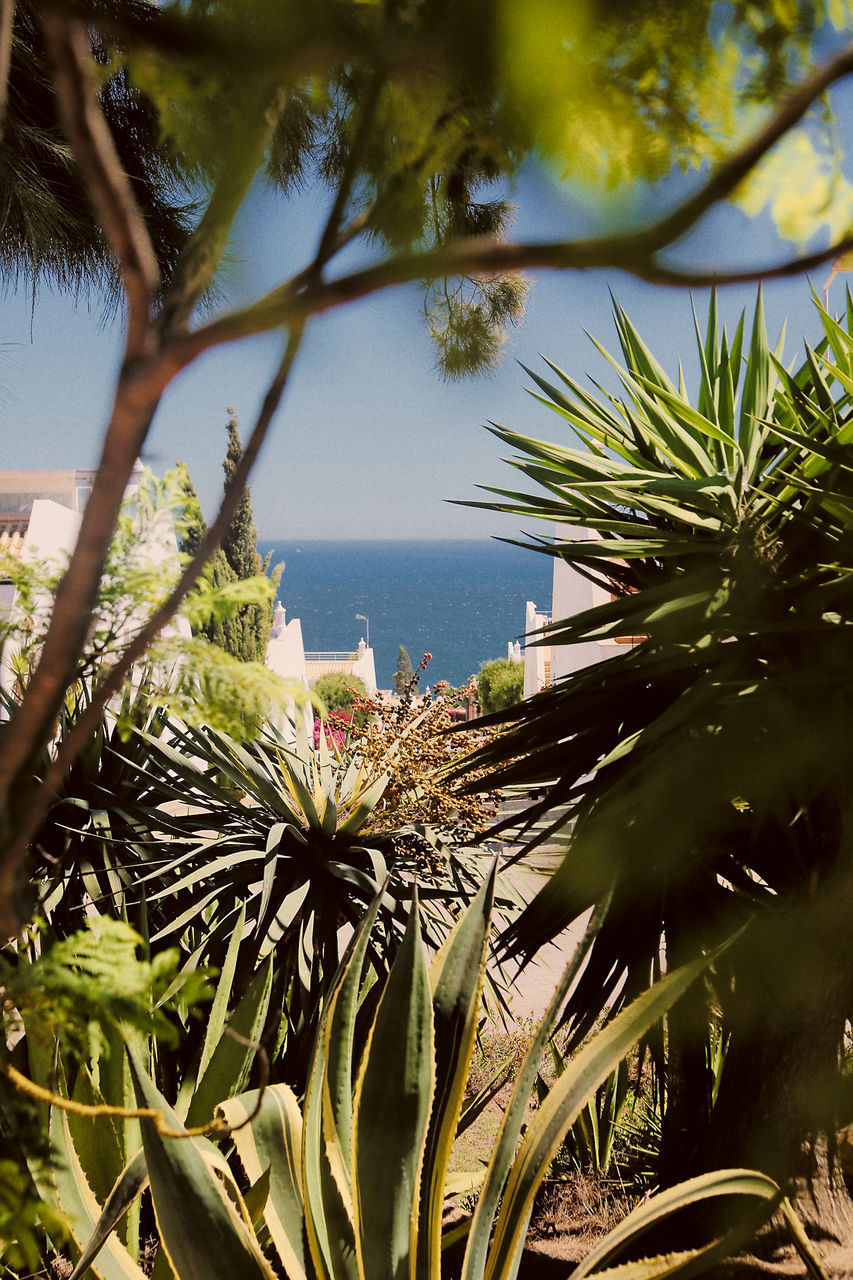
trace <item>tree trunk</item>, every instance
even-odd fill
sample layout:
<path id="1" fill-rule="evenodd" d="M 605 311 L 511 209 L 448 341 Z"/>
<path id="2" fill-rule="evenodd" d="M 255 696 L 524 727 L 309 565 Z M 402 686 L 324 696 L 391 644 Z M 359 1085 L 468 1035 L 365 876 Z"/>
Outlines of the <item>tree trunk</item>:
<path id="1" fill-rule="evenodd" d="M 804 902 L 774 906 L 750 927 L 732 951 L 730 972 L 735 975 L 722 995 L 723 1015 L 732 1036 L 702 1162 L 705 1168 L 748 1167 L 767 1173 L 788 1190 L 812 1238 L 853 1241 L 853 1204 L 833 1155 L 840 1097 L 840 1056 L 845 1020 L 853 1007 L 853 930 L 850 926 L 850 885 L 834 876 L 824 889 Z"/>
<path id="2" fill-rule="evenodd" d="M 696 983 L 691 992 L 671 1009 L 667 1018 L 667 1044 L 665 1070 L 665 1106 L 662 1122 L 662 1136 L 658 1178 L 662 1188 L 672 1186 L 697 1173 L 702 1165 L 702 1155 L 708 1144 L 711 1107 L 711 1084 L 706 1056 L 706 1048 L 711 1012 L 702 984 Z M 695 920 L 700 917 L 695 900 L 687 901 L 688 886 L 682 886 L 679 909 L 669 913 L 666 940 L 667 969 L 673 970 L 690 961 L 696 954 Z"/>

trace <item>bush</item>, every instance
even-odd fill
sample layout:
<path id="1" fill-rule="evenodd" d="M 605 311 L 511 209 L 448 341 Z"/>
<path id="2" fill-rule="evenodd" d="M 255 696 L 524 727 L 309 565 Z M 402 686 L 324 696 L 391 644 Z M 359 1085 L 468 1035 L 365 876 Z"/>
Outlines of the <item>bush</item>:
<path id="1" fill-rule="evenodd" d="M 497 659 L 483 664 L 477 678 L 479 701 L 483 714 L 488 714 L 506 709 L 521 701 L 523 696 L 524 672 L 524 664 L 504 659 Z"/>
<path id="2" fill-rule="evenodd" d="M 312 685 L 312 690 L 322 701 L 329 712 L 351 709 L 356 701 L 368 697 L 367 687 L 362 679 L 356 675 L 331 672 L 318 678 Z"/>

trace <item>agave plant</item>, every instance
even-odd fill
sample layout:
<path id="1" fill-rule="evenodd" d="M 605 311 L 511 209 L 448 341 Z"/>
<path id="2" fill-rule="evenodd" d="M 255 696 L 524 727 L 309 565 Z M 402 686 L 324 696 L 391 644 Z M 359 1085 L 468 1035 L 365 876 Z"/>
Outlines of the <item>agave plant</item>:
<path id="1" fill-rule="evenodd" d="M 129 1059 L 142 1118 L 143 1150 L 119 1178 L 91 1231 L 71 1280 L 79 1280 L 90 1266 L 98 1272 L 105 1244 L 117 1264 L 122 1246 L 113 1233 L 146 1184 L 150 1188 L 163 1254 L 177 1280 L 223 1274 L 273 1280 L 276 1265 L 292 1280 L 386 1280 L 440 1280 L 442 1249 L 453 1239 L 465 1240 L 462 1280 L 511 1280 L 516 1275 L 535 1193 L 562 1138 L 593 1091 L 646 1028 L 684 993 L 713 958 L 704 958 L 667 977 L 599 1032 L 563 1073 L 524 1131 L 526 1104 L 539 1059 L 563 998 L 582 961 L 584 947 L 569 965 L 518 1078 L 481 1186 L 475 1214 L 460 1230 L 442 1232 L 443 1204 L 457 1182 L 447 1174 L 476 1032 L 486 960 L 493 881 L 489 881 L 427 969 L 416 908 L 382 993 L 360 1062 L 354 1052 L 354 1020 L 377 900 L 351 946 L 321 1020 L 304 1104 L 283 1084 L 235 1097 L 218 1108 L 244 1174 L 245 1195 L 215 1144 L 185 1132 L 132 1050 Z M 713 1196 L 747 1196 L 758 1202 L 731 1236 L 680 1255 L 648 1259 L 630 1272 L 638 1280 L 671 1273 L 679 1265 L 708 1265 L 739 1245 L 778 1207 L 796 1225 L 779 1187 L 758 1173 L 730 1169 L 648 1200 L 595 1248 L 574 1275 L 600 1274 L 615 1255 L 676 1209 Z M 799 1232 L 800 1248 L 814 1261 Z"/>
<path id="2" fill-rule="evenodd" d="M 683 376 L 673 384 L 620 308 L 615 311 L 623 364 L 613 359 L 623 396 L 595 395 L 551 363 L 549 379 L 532 373 L 540 402 L 558 414 L 575 438 L 567 443 L 545 443 L 496 427 L 498 437 L 518 452 L 513 464 L 538 491 L 503 490 L 487 506 L 557 524 L 556 536 L 537 538 L 533 545 L 601 585 L 609 602 L 568 619 L 555 619 L 548 640 L 558 646 L 632 635 L 641 642 L 570 676 L 507 715 L 515 720 L 512 731 L 479 755 L 497 783 L 548 789 L 535 817 L 568 805 L 569 825 L 555 816 L 548 838 L 565 846 L 563 865 L 509 933 L 507 945 L 526 954 L 609 893 L 611 905 L 568 1009 L 574 1042 L 584 1038 L 605 1004 L 617 1011 L 653 981 L 664 944 L 669 965 L 677 964 L 736 925 L 753 921 L 713 976 L 713 998 L 694 999 L 670 1017 L 670 1091 L 663 1145 L 679 1175 L 705 1160 L 763 1160 L 777 1178 L 803 1171 L 804 1136 L 832 1125 L 832 1078 L 844 1022 L 853 1011 L 847 763 L 851 750 L 853 579 L 853 412 L 853 307 L 848 294 L 846 325 L 817 308 L 823 339 L 792 372 L 768 344 L 760 293 L 746 350 L 742 317 L 732 340 L 719 329 L 714 297 L 705 336 L 698 331 L 699 393 L 691 403 Z M 707 1030 L 717 1001 L 730 1045 L 715 1106 L 706 1064 Z M 832 1193 L 818 1150 L 811 1171 L 825 1227 L 853 1224 L 842 1190 Z"/>
<path id="3" fill-rule="evenodd" d="M 245 745 L 212 728 L 189 729 L 171 723 L 167 733 L 139 733 L 135 753 L 119 753 L 128 765 L 143 751 L 136 782 L 140 799 L 133 815 L 160 852 L 154 859 L 147 844 L 144 861 L 124 842 L 108 845 L 134 881 L 135 909 L 144 909 L 150 946 L 179 945 L 188 966 L 233 964 L 233 995 L 239 1000 L 269 957 L 274 959 L 274 989 L 265 1038 L 281 1072 L 292 1082 L 303 1078 L 319 1014 L 348 938 L 391 873 L 367 952 L 374 975 L 385 974 L 402 936 L 416 878 L 420 881 L 427 941 L 437 950 L 462 906 L 474 896 L 483 878 L 483 856 L 443 845 L 426 826 L 395 825 L 393 811 L 376 820 L 390 775 L 381 760 L 339 750 L 321 734 L 315 748 L 298 722 L 291 741 L 271 730 Z M 499 908 L 506 923 L 517 910 L 517 901 L 510 886 L 500 893 Z M 240 942 L 236 958 L 228 959 L 239 921 Z M 189 1044 L 196 1053 L 199 1030 L 188 1025 Z M 423 858 L 412 855 L 413 841 L 427 852 Z"/>

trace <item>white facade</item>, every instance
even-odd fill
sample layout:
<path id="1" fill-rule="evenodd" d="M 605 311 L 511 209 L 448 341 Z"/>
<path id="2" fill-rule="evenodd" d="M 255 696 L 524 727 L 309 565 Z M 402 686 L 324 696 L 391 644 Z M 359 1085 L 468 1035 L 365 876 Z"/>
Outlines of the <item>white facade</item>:
<path id="1" fill-rule="evenodd" d="M 527 642 L 524 649 L 525 676 L 524 681 L 524 698 L 528 697 L 569 674 L 613 656 L 635 642 L 634 636 L 575 644 L 557 644 L 533 645 Z M 546 628 L 552 621 L 558 623 L 586 610 L 608 603 L 613 597 L 607 590 L 593 583 L 562 559 L 554 557 L 553 569 L 551 615 L 538 611 L 533 602 L 527 601 L 525 631 L 528 637 Z M 593 531 L 575 526 L 555 525 L 556 542 L 577 541 L 594 537 Z"/>
<path id="2" fill-rule="evenodd" d="M 550 622 L 550 615 L 538 610 L 534 602 L 527 600 L 525 622 L 524 673 L 523 695 L 526 699 L 539 692 L 551 683 L 551 661 L 552 647 L 549 643 L 541 645 L 532 643 L 537 634 L 541 634 Z"/>
<path id="3" fill-rule="evenodd" d="M 287 623 L 285 610 L 279 601 L 276 606 L 266 653 L 266 666 L 285 681 L 300 686 L 304 691 L 304 698 L 301 702 L 301 712 L 297 698 L 287 698 L 285 706 L 285 716 L 276 727 L 288 737 L 288 722 L 295 723 L 297 715 L 302 714 L 305 720 L 306 732 L 310 735 L 313 723 L 313 714 L 308 702 L 309 682 L 300 620 L 296 618 Z"/>
<path id="4" fill-rule="evenodd" d="M 64 568 L 74 550 L 91 485 L 92 471 L 0 472 L 0 550 L 20 561 L 39 562 L 58 572 Z M 167 511 L 157 513 L 137 545 L 140 558 L 158 565 L 178 555 L 178 549 L 172 518 Z M 16 686 L 15 664 L 20 648 L 11 639 L 4 648 L 0 668 L 0 688 L 10 693 Z M 7 617 L 15 612 L 17 595 L 13 582 L 0 582 L 0 606 Z M 136 496 L 144 468 L 137 462 L 125 493 L 126 499 Z M 189 623 L 179 616 L 172 623 L 173 630 L 186 637 L 190 636 Z M 131 629 L 143 620 L 130 614 L 124 620 L 123 627 Z M 45 593 L 44 601 L 37 601 L 37 610 L 50 610 L 50 597 Z"/>
<path id="5" fill-rule="evenodd" d="M 552 617 L 554 621 L 566 619 L 586 610 L 608 603 L 612 597 L 610 593 L 590 581 L 560 558 L 554 558 Z M 553 646 L 552 681 L 615 655 L 622 647 L 615 639 Z M 557 525 L 554 536 L 560 541 L 577 541 L 594 537 L 592 531 L 584 528 Z"/>
<path id="6" fill-rule="evenodd" d="M 313 683 L 324 675 L 334 673 L 358 676 L 364 683 L 369 696 L 374 697 L 377 691 L 373 648 L 367 646 L 362 636 L 356 651 L 346 652 L 308 652 L 305 656 L 309 683 Z"/>

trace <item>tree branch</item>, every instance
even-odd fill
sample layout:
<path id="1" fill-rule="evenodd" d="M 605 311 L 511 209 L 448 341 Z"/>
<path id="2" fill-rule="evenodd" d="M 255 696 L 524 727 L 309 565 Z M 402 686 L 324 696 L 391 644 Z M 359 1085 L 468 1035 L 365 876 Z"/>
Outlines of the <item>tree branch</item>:
<path id="1" fill-rule="evenodd" d="M 16 0 L 0 0 L 0 143 L 4 140 L 8 102 L 9 80 L 14 19 L 16 4 Z"/>
<path id="2" fill-rule="evenodd" d="M 186 338 L 188 359 L 210 346 L 258 333 L 280 324 L 302 323 L 310 316 L 392 286 L 427 278 L 455 275 L 497 275 L 528 269 L 573 269 L 616 268 L 659 283 L 741 283 L 791 274 L 814 267 L 843 251 L 846 239 L 816 254 L 771 267 L 719 273 L 679 272 L 656 263 L 655 258 L 689 231 L 712 207 L 726 199 L 764 156 L 803 116 L 814 101 L 833 83 L 853 72 L 853 46 L 837 55 L 791 92 L 766 124 L 742 148 L 722 164 L 701 188 L 666 216 L 646 226 L 613 235 L 570 241 L 517 244 L 489 241 L 468 241 L 440 249 L 397 254 L 373 266 L 326 283 L 307 271 L 295 276 L 249 307 L 206 325 Z"/>
<path id="3" fill-rule="evenodd" d="M 102 225 L 121 268 L 128 299 L 128 321 L 124 361 L 92 491 L 83 515 L 74 554 L 56 593 L 52 615 L 38 661 L 24 699 L 14 717 L 14 731 L 5 733 L 0 758 L 0 844 L 16 838 L 11 806 L 25 806 L 34 762 L 44 743 L 50 740 L 60 706 L 86 641 L 109 548 L 126 487 L 149 426 L 154 409 L 139 403 L 126 376 L 136 361 L 152 352 L 153 336 L 149 322 L 151 303 L 159 278 L 156 259 L 126 177 L 117 157 L 111 135 L 98 106 L 85 29 L 49 11 L 43 15 L 44 37 L 54 66 L 57 95 L 64 126 Z M 21 857 L 0 860 L 0 920 L 6 926 Z"/>
<path id="4" fill-rule="evenodd" d="M 41 18 L 47 47 L 54 71 L 54 81 L 64 127 L 99 220 L 121 269 L 129 307 L 126 359 L 139 354 L 148 346 L 150 307 L 160 279 L 156 255 L 127 177 L 118 158 L 112 136 L 99 106 L 85 26 L 46 9 Z"/>
<path id="5" fill-rule="evenodd" d="M 10 927 L 4 918 L 7 902 L 3 891 L 25 861 L 29 843 L 37 831 L 65 774 L 98 725 L 102 713 L 112 697 L 119 692 L 134 667 L 157 636 L 174 616 L 183 601 L 195 585 L 207 562 L 221 543 L 243 493 L 252 468 L 262 447 L 286 387 L 303 336 L 301 328 L 290 334 L 279 366 L 266 394 L 259 414 L 215 519 L 173 590 L 156 612 L 140 629 L 93 693 L 90 700 L 64 737 L 36 793 L 29 797 L 27 808 L 3 854 L 0 884 L 0 926 Z"/>
<path id="6" fill-rule="evenodd" d="M 636 234 L 635 241 L 638 247 L 648 253 L 657 253 L 679 239 L 690 229 L 715 205 L 728 198 L 775 144 L 798 123 L 820 95 L 834 83 L 853 72 L 853 46 L 850 46 L 819 68 L 800 85 L 790 92 L 763 127 L 742 147 L 716 170 L 702 187 L 670 213 Z"/>
<path id="7" fill-rule="evenodd" d="M 250 306 L 217 319 L 176 341 L 166 357 L 171 363 L 170 377 L 211 347 L 262 333 L 283 325 L 303 323 L 310 317 L 389 288 L 424 279 L 470 275 L 479 277 L 531 270 L 567 270 L 617 269 L 655 283 L 689 285 L 742 283 L 796 274 L 814 268 L 851 248 L 851 237 L 845 237 L 824 249 L 777 264 L 726 271 L 679 269 L 658 263 L 654 254 L 638 254 L 633 233 L 618 236 L 571 241 L 508 244 L 489 240 L 471 240 L 439 249 L 399 254 L 334 280 L 310 279 L 305 272 L 278 287 Z M 146 370 L 139 369 L 140 379 L 147 376 Z"/>
<path id="8" fill-rule="evenodd" d="M 55 66 L 57 93 L 64 124 L 126 282 L 129 314 L 124 363 L 90 499 L 84 512 L 75 551 L 56 594 L 52 617 L 27 697 L 15 719 L 15 733 L 5 735 L 0 761 L 0 797 L 4 798 L 0 831 L 7 825 L 10 794 L 16 777 L 51 734 L 56 716 L 88 632 L 111 539 L 129 478 L 152 416 L 138 404 L 126 381 L 126 370 L 150 349 L 149 313 L 152 294 L 158 279 L 156 260 L 107 127 L 97 105 L 85 32 L 49 12 L 44 17 L 45 38 Z M 9 887 L 2 873 L 0 891 Z"/>
<path id="9" fill-rule="evenodd" d="M 796 257 L 771 267 L 727 272 L 708 269 L 681 269 L 653 262 L 645 269 L 636 268 L 634 274 L 654 284 L 699 288 L 758 282 L 805 273 L 853 249 L 853 234 L 846 236 L 827 249 Z"/>

